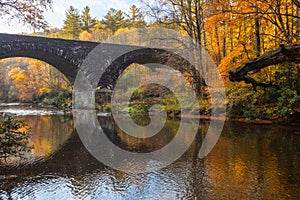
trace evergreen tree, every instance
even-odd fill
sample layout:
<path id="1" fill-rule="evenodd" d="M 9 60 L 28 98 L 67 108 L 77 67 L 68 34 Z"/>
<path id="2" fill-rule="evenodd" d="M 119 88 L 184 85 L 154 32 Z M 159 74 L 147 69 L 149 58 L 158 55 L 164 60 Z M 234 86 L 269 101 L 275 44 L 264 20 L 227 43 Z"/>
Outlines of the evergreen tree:
<path id="1" fill-rule="evenodd" d="M 114 33 L 120 28 L 125 27 L 125 23 L 123 14 L 121 10 L 118 10 L 111 8 L 108 12 L 104 17 L 104 18 L 101 22 L 104 26 L 104 28 L 109 29 Z"/>
<path id="2" fill-rule="evenodd" d="M 135 27 L 139 28 L 144 27 L 146 26 L 146 22 L 145 22 L 143 13 L 140 8 L 138 8 L 134 5 L 133 4 L 130 8 L 129 14 L 126 14 L 126 15 L 129 19 L 127 21 L 126 26 L 129 27 Z"/>
<path id="3" fill-rule="evenodd" d="M 96 19 L 91 17 L 90 13 L 90 9 L 87 5 L 82 12 L 81 21 L 82 19 L 82 26 L 83 24 L 82 29 L 84 31 L 91 32 L 91 30 L 96 24 Z"/>
<path id="4" fill-rule="evenodd" d="M 76 39 L 78 39 L 82 28 L 81 24 L 79 11 L 72 6 L 70 6 L 70 7 L 66 12 L 66 19 L 64 20 L 64 24 L 62 32 L 66 35 L 67 38 Z"/>

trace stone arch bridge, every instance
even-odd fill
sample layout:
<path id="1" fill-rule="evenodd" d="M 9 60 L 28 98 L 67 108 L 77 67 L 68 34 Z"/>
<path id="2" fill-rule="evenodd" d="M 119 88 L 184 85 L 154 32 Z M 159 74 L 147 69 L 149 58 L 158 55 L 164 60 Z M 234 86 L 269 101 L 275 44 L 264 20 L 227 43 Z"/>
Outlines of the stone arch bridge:
<path id="1" fill-rule="evenodd" d="M 45 62 L 53 66 L 65 75 L 72 84 L 74 83 L 77 73 L 86 57 L 96 46 L 101 45 L 107 49 L 113 54 L 114 52 L 126 49 L 127 53 L 112 61 L 109 67 L 105 70 L 100 81 L 100 82 L 96 84 L 102 88 L 113 89 L 117 79 L 124 69 L 133 63 L 145 64 L 146 63 L 158 63 L 170 66 L 178 70 L 183 73 L 187 70 L 186 66 L 189 64 L 185 59 L 175 54 L 165 50 L 141 47 L 92 42 L 61 39 L 19 35 L 7 34 L 0 33 L 0 59 L 15 57 L 25 57 L 37 59 Z M 192 77 L 199 77 L 197 70 L 192 70 L 189 67 L 189 73 L 192 73 Z"/>
<path id="2" fill-rule="evenodd" d="M 107 55 L 114 54 L 114 52 L 128 52 L 112 61 L 106 69 L 97 85 L 103 88 L 113 89 L 117 79 L 126 67 L 133 63 L 143 64 L 148 63 L 158 63 L 167 65 L 179 71 L 183 74 L 188 71 L 194 77 L 200 77 L 199 73 L 195 68 L 191 67 L 187 68 L 186 66 L 190 66 L 188 61 L 176 54 L 166 50 L 145 47 L 131 46 L 113 44 L 90 42 L 84 41 L 68 40 L 53 38 L 8 34 L 0 33 L 0 60 L 2 59 L 16 57 L 25 57 L 37 59 L 45 62 L 56 68 L 63 74 L 64 74 L 71 84 L 74 84 L 79 69 L 81 69 L 83 61 L 87 58 L 88 54 L 99 45 L 104 47 L 109 52 L 103 52 Z M 56 151 L 55 155 L 59 155 L 60 153 Z M 68 147 L 68 143 L 63 145 Z M 72 137 L 76 137 L 75 133 Z"/>

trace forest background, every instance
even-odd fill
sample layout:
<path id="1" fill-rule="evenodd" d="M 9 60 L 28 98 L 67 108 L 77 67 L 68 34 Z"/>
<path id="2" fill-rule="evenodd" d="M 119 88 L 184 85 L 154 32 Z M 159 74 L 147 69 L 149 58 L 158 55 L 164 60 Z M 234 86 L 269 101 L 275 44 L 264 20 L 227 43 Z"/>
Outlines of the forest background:
<path id="1" fill-rule="evenodd" d="M 251 77 L 259 82 L 264 82 L 277 87 L 261 87 L 255 88 L 250 84 L 246 84 L 242 82 L 229 82 L 228 71 L 241 66 L 251 59 L 259 57 L 281 46 L 299 42 L 300 30 L 299 3 L 295 0 L 201 0 L 156 0 L 151 2 L 143 1 L 141 9 L 134 5 L 131 6 L 128 13 L 111 8 L 101 20 L 91 16 L 90 9 L 87 5 L 83 10 L 79 10 L 72 6 L 65 12 L 64 24 L 62 28 L 50 28 L 43 21 L 43 15 L 32 18 L 19 18 L 42 32 L 36 31 L 29 35 L 57 38 L 102 42 L 113 36 L 139 28 L 154 27 L 160 27 L 172 29 L 190 37 L 207 50 L 219 69 L 226 87 L 227 101 L 227 116 L 233 118 L 287 120 L 299 115 L 300 111 L 300 66 L 292 62 L 272 65 L 252 74 Z M 66 109 L 71 107 L 72 86 L 62 74 L 54 68 L 43 62 L 27 58 L 13 58 L 0 60 L 0 102 L 26 102 L 54 106 Z M 201 114 L 209 115 L 211 110 L 209 96 L 198 98 L 201 109 Z M 145 67 L 137 65 L 130 66 L 136 73 L 139 79 L 154 79 L 147 72 Z M 136 91 L 133 99 L 139 102 L 143 98 L 147 98 L 144 94 L 149 88 L 129 88 L 128 92 Z M 99 110 L 109 112 L 110 108 L 109 101 L 97 106 Z M 132 109 L 136 112 L 144 112 L 148 105 L 138 106 L 134 104 Z"/>

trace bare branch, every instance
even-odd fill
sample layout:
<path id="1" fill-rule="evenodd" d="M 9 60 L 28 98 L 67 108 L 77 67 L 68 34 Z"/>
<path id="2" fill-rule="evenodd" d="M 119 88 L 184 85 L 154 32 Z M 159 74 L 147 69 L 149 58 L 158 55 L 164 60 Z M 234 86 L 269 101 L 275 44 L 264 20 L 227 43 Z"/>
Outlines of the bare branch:
<path id="1" fill-rule="evenodd" d="M 300 2 L 297 0 L 292 0 L 294 4 L 298 7 L 300 7 Z"/>
<path id="2" fill-rule="evenodd" d="M 48 27 L 47 23 L 43 15 L 45 11 L 49 8 L 50 8 L 51 10 L 52 0 L 10 0 L 12 1 L 6 0 L 8 1 L 1 1 L 0 4 L 0 16 L 9 16 L 11 20 L 12 19 L 18 19 L 19 21 L 29 25 L 34 28 L 38 29 L 42 28 L 44 29 Z"/>

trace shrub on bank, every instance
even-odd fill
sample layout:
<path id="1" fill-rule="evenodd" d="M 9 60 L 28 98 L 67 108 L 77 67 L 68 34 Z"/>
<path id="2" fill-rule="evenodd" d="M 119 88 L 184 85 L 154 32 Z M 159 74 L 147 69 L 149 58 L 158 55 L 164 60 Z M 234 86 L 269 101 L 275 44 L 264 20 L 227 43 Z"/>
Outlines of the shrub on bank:
<path id="1" fill-rule="evenodd" d="M 59 91 L 53 90 L 51 92 L 47 93 L 43 93 L 34 97 L 34 103 L 42 103 L 40 104 L 50 105 L 54 106 L 58 108 L 71 108 L 72 104 L 72 91 L 66 90 Z"/>
<path id="2" fill-rule="evenodd" d="M 26 126 L 23 121 L 18 120 L 11 117 L 6 118 L 0 122 L 0 161 L 2 160 L 6 161 L 7 158 L 11 156 L 20 157 L 21 159 L 22 155 L 22 152 L 29 152 L 33 147 L 29 147 L 29 142 L 30 132 L 28 132 Z"/>

